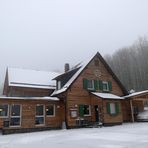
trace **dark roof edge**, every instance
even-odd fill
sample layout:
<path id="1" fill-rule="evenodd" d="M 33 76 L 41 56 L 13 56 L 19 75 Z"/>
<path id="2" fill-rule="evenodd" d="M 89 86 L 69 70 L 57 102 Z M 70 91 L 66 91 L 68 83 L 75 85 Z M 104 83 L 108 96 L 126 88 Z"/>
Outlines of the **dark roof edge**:
<path id="1" fill-rule="evenodd" d="M 77 70 L 81 67 L 76 67 L 78 68 L 75 68 L 63 73 L 52 79 L 52 80 L 56 80 L 65 75 L 77 69 Z"/>
<path id="2" fill-rule="evenodd" d="M 84 70 L 87 66 L 93 59 L 97 55 L 97 53 L 90 59 L 90 61 L 85 65 L 85 67 L 82 69 L 82 71 L 78 74 L 78 76 L 76 77 L 70 85 L 70 86 L 67 87 L 67 89 L 64 92 L 66 92 L 67 90 L 76 80 L 79 76 Z M 60 92 L 59 94 L 62 94 L 63 92 Z M 81 68 L 81 67 L 78 67 L 78 70 L 79 70 L 79 68 Z M 52 96 L 57 96 L 57 94 Z M 77 72 L 73 75 L 74 76 Z M 82 66 L 83 67 L 83 66 Z"/>
<path id="3" fill-rule="evenodd" d="M 74 83 L 79 76 L 84 70 L 87 66 L 88 64 L 89 66 L 89 63 L 93 60 L 95 56 L 98 56 L 99 58 L 107 69 L 112 75 L 113 77 L 117 82 L 121 88 L 124 94 L 124 95 L 128 95 L 128 91 L 126 89 L 115 74 L 110 67 L 106 62 L 99 52 L 97 52 L 90 60 L 85 66 L 75 79 L 73 81 L 70 85 L 69 87 L 68 85 L 68 87 L 64 92 L 68 90 L 67 89 Z M 64 93 L 62 92 L 60 93 L 59 94 Z M 53 96 L 57 96 L 57 94 L 55 95 Z"/>

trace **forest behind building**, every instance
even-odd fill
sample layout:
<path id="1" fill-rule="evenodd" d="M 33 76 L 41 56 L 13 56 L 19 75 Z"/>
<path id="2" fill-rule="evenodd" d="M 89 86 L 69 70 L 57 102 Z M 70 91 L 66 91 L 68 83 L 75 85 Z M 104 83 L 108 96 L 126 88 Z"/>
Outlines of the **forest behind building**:
<path id="1" fill-rule="evenodd" d="M 122 83 L 130 93 L 131 90 L 139 91 L 148 89 L 148 39 L 145 37 L 140 37 L 138 40 L 133 43 L 133 45 L 126 47 L 120 49 L 111 55 L 106 55 L 105 58 L 107 62 L 118 77 Z"/>

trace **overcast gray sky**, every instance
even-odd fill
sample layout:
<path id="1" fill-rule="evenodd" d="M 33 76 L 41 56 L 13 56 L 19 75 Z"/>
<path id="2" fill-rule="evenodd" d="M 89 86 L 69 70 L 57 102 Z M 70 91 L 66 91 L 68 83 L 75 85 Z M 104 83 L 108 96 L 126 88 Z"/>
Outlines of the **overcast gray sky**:
<path id="1" fill-rule="evenodd" d="M 107 54 L 111 54 L 119 48 L 130 45 L 140 36 L 148 35 L 148 0 L 0 0 L 0 72 L 0 81 L 4 81 L 4 73 L 7 66 L 42 70 L 63 70 L 63 66 L 66 61 L 73 65 L 89 56 L 89 55 L 98 51 L 103 55 Z"/>

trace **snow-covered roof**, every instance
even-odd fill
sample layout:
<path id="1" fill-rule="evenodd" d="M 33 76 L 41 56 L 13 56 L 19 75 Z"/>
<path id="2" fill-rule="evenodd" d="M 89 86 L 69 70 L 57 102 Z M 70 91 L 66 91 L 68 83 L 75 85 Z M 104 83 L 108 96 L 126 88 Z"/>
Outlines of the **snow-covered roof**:
<path id="1" fill-rule="evenodd" d="M 103 58 L 99 53 L 98 51 L 94 56 L 94 54 L 82 62 L 75 66 L 75 68 L 79 68 L 77 72 L 70 78 L 72 79 L 69 79 L 69 80 L 61 89 L 57 90 L 54 91 L 51 96 L 54 96 L 61 93 L 65 92 L 76 79 L 84 69 L 92 60 L 96 55 L 98 55 L 102 61 L 103 63 L 104 61 L 105 66 L 108 68 L 112 75 L 114 75 L 114 77 L 121 87 L 124 93 L 127 94 L 127 91 L 124 87 L 120 81 L 113 72 Z"/>
<path id="2" fill-rule="evenodd" d="M 101 98 L 106 99 L 124 99 L 124 97 L 122 97 L 109 93 L 103 93 L 93 92 L 91 93 Z"/>
<path id="3" fill-rule="evenodd" d="M 51 80 L 58 75 L 59 75 L 59 73 L 53 72 L 48 72 L 35 70 L 31 70 L 15 68 L 8 68 L 8 85 L 11 86 L 27 87 L 31 88 L 35 88 L 50 89 L 55 89 L 56 83 L 54 80 Z"/>
<path id="4" fill-rule="evenodd" d="M 124 98 L 128 98 L 140 95 L 147 93 L 148 93 L 148 90 L 144 90 L 146 91 L 141 91 L 130 94 L 126 96 L 124 96 Z"/>
<path id="5" fill-rule="evenodd" d="M 22 100 L 42 100 L 55 101 L 59 101 L 59 98 L 55 97 L 51 97 L 47 96 L 43 97 L 12 97 L 0 96 L 0 99 L 9 99 Z"/>
<path id="6" fill-rule="evenodd" d="M 90 58 L 88 58 L 84 61 L 77 65 L 78 66 L 74 68 L 79 68 L 80 66 L 80 68 L 72 77 L 60 90 L 55 90 L 51 96 L 53 96 L 61 93 L 66 91 L 69 87 L 79 75 L 88 64 L 94 57 L 96 55 L 91 56 Z"/>

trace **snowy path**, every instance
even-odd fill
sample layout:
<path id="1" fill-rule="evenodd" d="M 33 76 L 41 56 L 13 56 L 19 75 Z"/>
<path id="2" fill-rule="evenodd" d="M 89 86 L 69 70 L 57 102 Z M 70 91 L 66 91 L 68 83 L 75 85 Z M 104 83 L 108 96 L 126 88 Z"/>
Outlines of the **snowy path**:
<path id="1" fill-rule="evenodd" d="M 0 135 L 0 148 L 53 148 L 148 148 L 148 123 L 136 123 L 132 124 L 126 124 L 119 126 L 109 127 L 97 128 L 77 129 L 71 130 L 67 130 L 49 131 L 32 133 L 20 134 L 6 135 L 4 136 Z"/>

